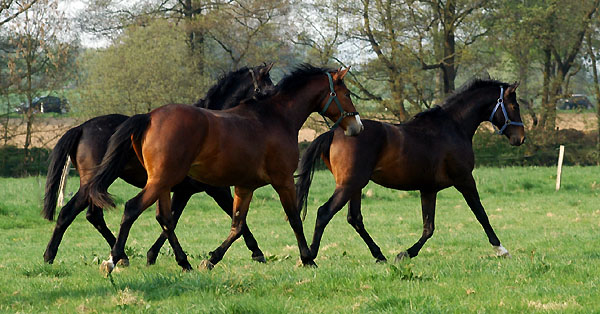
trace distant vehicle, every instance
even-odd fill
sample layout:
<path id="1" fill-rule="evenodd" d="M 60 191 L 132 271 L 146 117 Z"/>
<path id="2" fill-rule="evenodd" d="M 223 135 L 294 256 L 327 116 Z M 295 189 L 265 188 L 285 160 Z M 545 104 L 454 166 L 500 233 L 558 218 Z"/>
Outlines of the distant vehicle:
<path id="1" fill-rule="evenodd" d="M 572 94 L 571 97 L 559 99 L 557 102 L 557 109 L 567 110 L 574 109 L 593 109 L 594 107 L 586 95 L 582 94 Z"/>
<path id="2" fill-rule="evenodd" d="M 54 96 L 46 96 L 42 97 L 37 97 L 33 99 L 32 104 L 33 109 L 34 107 L 34 112 L 40 112 L 42 113 L 53 112 L 62 114 L 68 112 L 68 103 L 65 98 L 61 98 Z M 19 107 L 15 108 L 17 112 L 22 113 L 28 109 L 28 105 L 26 103 L 22 103 Z"/>

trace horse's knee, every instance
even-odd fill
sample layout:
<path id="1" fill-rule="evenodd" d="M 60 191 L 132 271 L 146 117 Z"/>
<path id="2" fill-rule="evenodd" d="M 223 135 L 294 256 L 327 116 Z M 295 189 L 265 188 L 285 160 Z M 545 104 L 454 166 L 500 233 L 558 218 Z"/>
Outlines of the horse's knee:
<path id="1" fill-rule="evenodd" d="M 353 227 L 357 229 L 358 228 L 363 227 L 362 218 L 361 216 L 355 217 L 351 215 L 348 215 L 347 218 L 347 222 Z"/>
<path id="2" fill-rule="evenodd" d="M 98 220 L 99 213 L 93 210 L 88 210 L 86 213 L 86 218 L 90 223 L 95 224 L 99 219 Z"/>
<path id="3" fill-rule="evenodd" d="M 432 227 L 426 228 L 423 231 L 423 237 L 426 239 L 428 239 L 432 237 L 435 229 L 432 225 Z"/>

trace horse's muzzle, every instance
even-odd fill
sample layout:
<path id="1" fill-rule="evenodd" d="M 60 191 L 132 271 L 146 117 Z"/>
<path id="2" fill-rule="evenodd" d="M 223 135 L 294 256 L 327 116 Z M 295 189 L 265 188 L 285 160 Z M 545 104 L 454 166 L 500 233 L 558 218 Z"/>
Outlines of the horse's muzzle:
<path id="1" fill-rule="evenodd" d="M 362 123 L 359 115 L 357 113 L 352 121 L 347 127 L 345 131 L 345 135 L 348 136 L 355 136 L 361 133 L 364 129 L 364 127 Z"/>
<path id="2" fill-rule="evenodd" d="M 526 138 L 523 134 L 522 136 L 511 136 L 509 140 L 510 144 L 513 146 L 519 146 L 523 144 L 525 142 Z"/>

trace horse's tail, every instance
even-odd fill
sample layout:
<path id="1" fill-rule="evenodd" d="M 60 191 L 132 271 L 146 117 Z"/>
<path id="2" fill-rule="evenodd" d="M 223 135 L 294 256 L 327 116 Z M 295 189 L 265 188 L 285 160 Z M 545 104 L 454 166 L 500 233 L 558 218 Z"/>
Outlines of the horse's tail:
<path id="1" fill-rule="evenodd" d="M 149 125 L 150 121 L 150 114 L 138 114 L 131 117 L 121 124 L 109 140 L 107 150 L 100 165 L 98 167 L 96 173 L 86 186 L 84 192 L 88 197 L 91 203 L 103 208 L 116 206 L 107 190 L 110 185 L 118 178 L 119 174 L 131 157 L 133 141 L 139 141 L 139 140 Z"/>
<path id="2" fill-rule="evenodd" d="M 53 220 L 57 204 L 58 192 L 62 175 L 64 171 L 69 171 L 65 167 L 69 155 L 75 151 L 82 134 L 82 128 L 79 126 L 69 130 L 59 139 L 50 156 L 50 160 L 48 168 L 46 184 L 45 188 L 44 205 L 41 214 L 47 220 Z"/>
<path id="3" fill-rule="evenodd" d="M 304 153 L 299 164 L 297 179 L 295 186 L 296 186 L 297 202 L 297 208 L 302 210 L 302 219 L 305 218 L 307 210 L 307 201 L 309 190 L 315 170 L 316 161 L 323 155 L 328 158 L 329 153 L 329 149 L 333 140 L 334 135 L 334 131 L 332 130 L 317 137 L 309 146 Z"/>

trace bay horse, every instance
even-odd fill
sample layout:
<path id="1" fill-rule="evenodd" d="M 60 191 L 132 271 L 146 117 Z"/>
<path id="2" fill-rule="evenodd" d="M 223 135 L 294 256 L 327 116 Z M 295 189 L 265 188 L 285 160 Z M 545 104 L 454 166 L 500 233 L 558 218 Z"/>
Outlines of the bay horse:
<path id="1" fill-rule="evenodd" d="M 443 104 L 418 114 L 408 122 L 396 125 L 364 119 L 365 131 L 355 137 L 345 137 L 338 131 L 329 131 L 316 138 L 307 149 L 300 162 L 296 186 L 298 206 L 306 211 L 306 202 L 316 161 L 321 157 L 335 178 L 336 186 L 333 195 L 319 208 L 311 248 L 312 257 L 316 258 L 324 229 L 333 216 L 349 201 L 347 220 L 365 242 L 374 258 L 380 263 L 387 260 L 364 226 L 361 211 L 361 191 L 370 180 L 385 187 L 400 190 L 420 190 L 423 224 L 422 236 L 413 246 L 397 255 L 396 260 L 415 257 L 434 231 L 436 196 L 440 190 L 453 186 L 461 193 L 487 235 L 498 256 L 509 256 L 508 251 L 502 246 L 491 225 L 481 203 L 473 176 L 474 158 L 472 139 L 476 130 L 481 123 L 488 120 L 508 138 L 511 145 L 520 146 L 526 139 L 515 92 L 518 83 L 511 85 L 493 80 L 474 80 L 445 100 Z"/>
<path id="2" fill-rule="evenodd" d="M 60 243 L 65 232 L 77 215 L 87 208 L 86 218 L 102 235 L 111 248 L 117 240 L 108 228 L 104 219 L 102 208 L 91 204 L 82 189 L 94 175 L 107 149 L 109 139 L 119 126 L 129 118 L 127 115 L 112 114 L 97 117 L 69 130 L 59 139 L 50 157 L 42 216 L 48 220 L 53 220 L 56 208 L 57 196 L 62 172 L 68 157 L 72 160 L 80 178 L 80 188 L 66 205 L 61 208 L 53 233 L 44 254 L 44 262 L 53 263 Z M 242 100 L 258 96 L 273 86 L 269 73 L 273 63 L 250 68 L 244 67 L 222 76 L 216 84 L 209 89 L 205 98 L 199 100 L 193 105 L 197 107 L 218 110 L 228 109 L 237 106 Z M 186 177 L 182 182 L 173 187 L 173 209 L 175 222 L 179 218 L 185 206 L 192 195 L 204 191 L 214 199 L 224 212 L 231 216 L 233 205 L 233 199 L 229 188 L 211 186 Z M 113 181 L 118 177 L 135 186 L 141 188 L 145 186 L 147 179 L 146 171 L 131 149 L 127 165 L 120 171 L 116 172 Z M 247 247 L 252 251 L 252 258 L 260 262 L 265 262 L 264 256 L 251 232 L 246 227 L 243 232 Z M 154 264 L 160 250 L 166 239 L 166 233 L 162 233 L 147 253 L 147 264 Z M 128 259 L 125 255 L 122 262 L 128 264 Z"/>
<path id="3" fill-rule="evenodd" d="M 219 262 L 232 243 L 238 238 L 245 223 L 253 191 L 269 183 L 279 195 L 281 203 L 296 237 L 303 265 L 315 265 L 304 235 L 301 219 L 296 205 L 293 174 L 299 157 L 298 142 L 298 131 L 312 112 L 318 112 L 336 122 L 348 137 L 361 133 L 363 127 L 343 80 L 349 69 L 330 70 L 303 64 L 290 73 L 263 99 L 247 101 L 234 108 L 223 111 L 213 111 L 173 104 L 158 108 L 147 114 L 134 116 L 124 123 L 110 139 L 108 148 L 98 172 L 88 185 L 87 193 L 94 204 L 102 207 L 112 204 L 104 177 L 111 177 L 110 172 L 122 166 L 124 151 L 121 145 L 133 139 L 133 148 L 148 174 L 147 183 L 140 193 L 126 203 L 122 221 L 116 243 L 111 252 L 110 258 L 102 263 L 101 269 L 109 273 L 113 270 L 115 263 L 124 257 L 124 247 L 132 224 L 146 208 L 158 201 L 156 216 L 158 222 L 167 233 L 169 241 L 174 250 L 177 263 L 185 270 L 192 269 L 175 235 L 169 190 L 187 176 L 204 183 L 219 186 L 235 186 L 232 224 L 230 233 L 224 242 L 210 254 L 210 259 L 200 265 L 210 269 Z"/>

